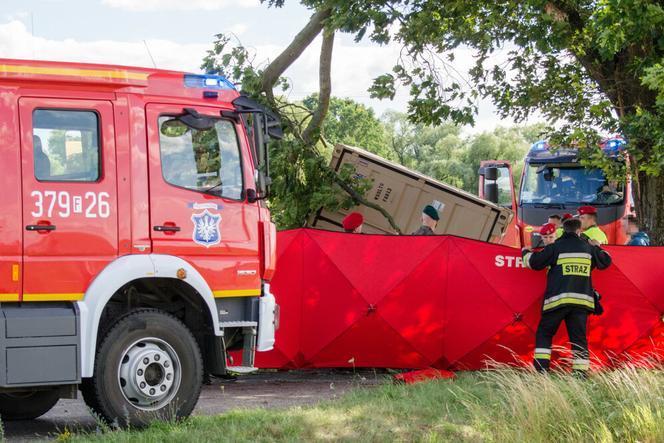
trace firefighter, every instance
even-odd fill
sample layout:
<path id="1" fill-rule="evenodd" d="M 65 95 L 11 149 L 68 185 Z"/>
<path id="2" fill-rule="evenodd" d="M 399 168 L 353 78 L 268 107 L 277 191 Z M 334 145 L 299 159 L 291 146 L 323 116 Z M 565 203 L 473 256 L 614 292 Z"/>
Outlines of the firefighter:
<path id="1" fill-rule="evenodd" d="M 556 230 L 556 239 L 560 238 L 564 232 L 562 227 L 562 223 L 564 223 L 564 221 L 568 219 L 573 218 L 573 215 L 569 213 L 564 213 L 561 218 L 560 223 Z"/>
<path id="2" fill-rule="evenodd" d="M 352 212 L 343 219 L 342 224 L 345 232 L 350 233 L 356 233 L 358 234 L 362 232 L 363 224 L 364 220 L 362 214 L 358 212 Z"/>
<path id="3" fill-rule="evenodd" d="M 597 208 L 590 206 L 581 206 L 577 211 L 582 225 L 583 235 L 587 237 L 590 241 L 594 241 L 601 245 L 607 244 L 608 240 L 606 235 L 597 225 Z"/>
<path id="4" fill-rule="evenodd" d="M 440 218 L 437 210 L 431 205 L 427 205 L 423 208 L 421 220 L 422 226 L 412 233 L 412 235 L 435 235 L 434 231 Z"/>
<path id="5" fill-rule="evenodd" d="M 565 320 L 573 356 L 572 369 L 585 374 L 589 367 L 589 356 L 586 333 L 587 315 L 595 311 L 595 299 L 592 285 L 591 274 L 593 269 L 605 269 L 612 263 L 608 253 L 599 247 L 580 238 L 581 222 L 577 219 L 568 219 L 563 224 L 564 233 L 561 238 L 537 253 L 524 248 L 522 252 L 525 265 L 530 269 L 541 270 L 549 268 L 542 310 L 542 315 L 536 334 L 534 365 L 537 370 L 543 372 L 549 370 L 552 340 L 561 322 Z"/>

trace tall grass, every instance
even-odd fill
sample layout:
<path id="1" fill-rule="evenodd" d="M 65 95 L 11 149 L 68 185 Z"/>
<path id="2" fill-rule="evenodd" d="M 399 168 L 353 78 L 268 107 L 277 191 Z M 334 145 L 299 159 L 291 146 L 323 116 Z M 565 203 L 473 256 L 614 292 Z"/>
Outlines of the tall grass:
<path id="1" fill-rule="evenodd" d="M 238 410 L 216 417 L 195 417 L 183 423 L 157 423 L 145 430 L 111 431 L 97 437 L 90 435 L 73 436 L 74 440 L 132 441 L 204 441 L 261 442 L 322 441 L 375 442 L 398 441 L 443 442 L 664 442 L 664 372 L 660 371 L 629 368 L 592 374 L 587 380 L 560 373 L 541 375 L 528 370 L 504 368 L 479 372 L 460 373 L 456 380 L 442 380 L 408 386 L 387 382 L 379 387 L 355 389 L 340 399 L 309 407 L 297 407 L 281 410 Z"/>
<path id="2" fill-rule="evenodd" d="M 489 385 L 493 403 L 488 408 L 486 403 L 471 399 L 465 403 L 475 422 L 483 430 L 486 437 L 493 441 L 572 442 L 590 441 L 597 442 L 664 442 L 664 374 L 658 370 L 647 370 L 628 367 L 594 374 L 587 380 L 560 373 L 547 376 L 528 371 L 504 369 L 486 372 L 480 375 L 481 382 Z"/>

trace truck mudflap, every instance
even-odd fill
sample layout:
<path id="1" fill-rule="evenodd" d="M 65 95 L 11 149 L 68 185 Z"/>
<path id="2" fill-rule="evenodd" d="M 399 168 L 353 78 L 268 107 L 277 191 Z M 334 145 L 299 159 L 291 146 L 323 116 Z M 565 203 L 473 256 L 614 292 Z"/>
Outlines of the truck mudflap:
<path id="1" fill-rule="evenodd" d="M 270 291 L 270 285 L 266 283 L 264 286 L 264 292 L 259 302 L 259 316 L 258 335 L 257 339 L 256 350 L 262 352 L 272 350 L 275 343 L 275 332 L 278 327 L 279 317 L 279 307 L 274 296 Z"/>

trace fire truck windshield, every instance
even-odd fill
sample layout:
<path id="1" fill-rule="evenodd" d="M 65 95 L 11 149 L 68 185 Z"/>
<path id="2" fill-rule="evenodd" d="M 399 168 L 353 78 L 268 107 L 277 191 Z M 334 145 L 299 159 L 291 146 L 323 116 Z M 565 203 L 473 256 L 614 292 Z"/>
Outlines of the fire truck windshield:
<path id="1" fill-rule="evenodd" d="M 520 204 L 569 205 L 589 204 L 596 205 L 616 205 L 623 203 L 624 184 L 608 180 L 600 169 L 588 169 L 578 166 L 529 164 L 526 168 L 521 187 Z"/>

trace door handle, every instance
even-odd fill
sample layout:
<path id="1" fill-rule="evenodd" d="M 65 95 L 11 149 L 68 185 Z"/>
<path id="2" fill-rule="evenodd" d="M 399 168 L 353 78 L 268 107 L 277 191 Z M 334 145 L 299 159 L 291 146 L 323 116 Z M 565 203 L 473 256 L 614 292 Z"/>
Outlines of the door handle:
<path id="1" fill-rule="evenodd" d="M 26 228 L 27 231 L 52 231 L 56 230 L 56 226 L 55 225 L 45 224 L 37 224 L 35 225 L 27 225 Z"/>
<path id="2" fill-rule="evenodd" d="M 181 228 L 177 226 L 166 226 L 158 225 L 153 227 L 153 230 L 159 232 L 178 232 L 182 229 Z"/>

